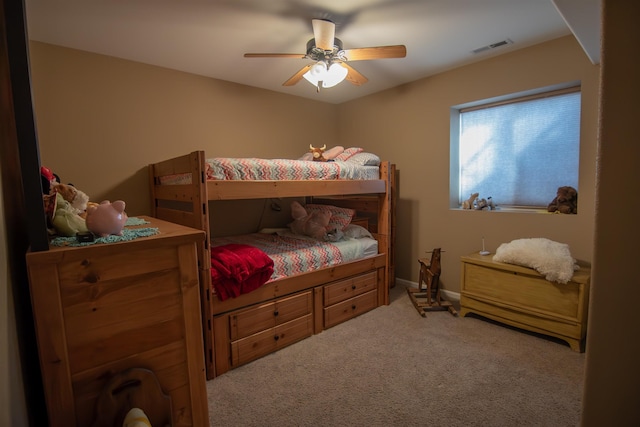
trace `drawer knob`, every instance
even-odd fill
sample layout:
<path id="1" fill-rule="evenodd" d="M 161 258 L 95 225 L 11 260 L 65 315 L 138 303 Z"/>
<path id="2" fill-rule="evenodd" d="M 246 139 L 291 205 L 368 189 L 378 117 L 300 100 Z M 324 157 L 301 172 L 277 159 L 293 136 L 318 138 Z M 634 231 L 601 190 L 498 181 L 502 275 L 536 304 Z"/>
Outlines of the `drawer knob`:
<path id="1" fill-rule="evenodd" d="M 352 290 L 355 290 L 356 289 L 356 285 L 352 285 Z"/>
<path id="2" fill-rule="evenodd" d="M 352 305 L 352 310 L 355 310 L 356 309 L 356 305 L 354 305 L 356 304 Z"/>
<path id="3" fill-rule="evenodd" d="M 274 316 L 278 316 L 279 315 L 279 311 L 277 310 L 274 311 Z"/>
<path id="4" fill-rule="evenodd" d="M 277 334 L 275 337 L 274 335 L 274 340 L 277 341 L 279 340 L 279 336 Z"/>

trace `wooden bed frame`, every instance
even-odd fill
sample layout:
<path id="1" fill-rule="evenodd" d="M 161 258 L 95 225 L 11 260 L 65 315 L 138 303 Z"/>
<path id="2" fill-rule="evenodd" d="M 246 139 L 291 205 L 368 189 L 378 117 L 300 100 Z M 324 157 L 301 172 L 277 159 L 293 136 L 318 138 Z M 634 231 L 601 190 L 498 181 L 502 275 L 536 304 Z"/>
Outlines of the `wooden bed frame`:
<path id="1" fill-rule="evenodd" d="M 149 165 L 151 192 L 151 216 L 205 231 L 208 237 L 198 247 L 205 356 L 208 380 L 239 365 L 255 359 L 381 305 L 389 304 L 389 287 L 394 285 L 394 255 L 395 165 L 385 162 L 380 164 L 380 178 L 375 180 L 238 181 L 206 181 L 205 151 L 196 151 L 192 153 Z M 308 201 L 352 208 L 378 241 L 379 255 L 271 282 L 247 294 L 221 301 L 211 292 L 210 259 L 210 206 L 208 201 L 276 198 L 289 198 L 304 197 Z M 160 177 L 191 172 L 191 184 L 162 185 Z M 280 320 L 264 320 L 264 311 L 273 306 Z M 250 326 L 245 332 L 238 318 L 249 319 Z M 332 297 L 339 286 L 343 288 L 339 298 Z M 288 317 L 281 314 L 288 309 L 293 313 Z M 271 335 L 267 342 L 261 334 Z"/>

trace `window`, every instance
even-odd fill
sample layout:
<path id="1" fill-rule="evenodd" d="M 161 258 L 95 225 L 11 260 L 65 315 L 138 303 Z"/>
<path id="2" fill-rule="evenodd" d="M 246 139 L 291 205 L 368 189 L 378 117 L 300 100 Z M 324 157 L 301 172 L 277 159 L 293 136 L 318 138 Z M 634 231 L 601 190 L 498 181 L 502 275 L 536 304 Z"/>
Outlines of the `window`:
<path id="1" fill-rule="evenodd" d="M 454 107 L 452 111 L 451 142 L 451 207 L 457 207 L 473 193 L 479 192 L 479 198 L 490 198 L 499 207 L 512 207 L 545 208 L 554 197 L 559 186 L 571 186 L 578 189 L 580 126 L 580 86 L 534 94 L 519 94 L 515 97 L 470 105 Z"/>

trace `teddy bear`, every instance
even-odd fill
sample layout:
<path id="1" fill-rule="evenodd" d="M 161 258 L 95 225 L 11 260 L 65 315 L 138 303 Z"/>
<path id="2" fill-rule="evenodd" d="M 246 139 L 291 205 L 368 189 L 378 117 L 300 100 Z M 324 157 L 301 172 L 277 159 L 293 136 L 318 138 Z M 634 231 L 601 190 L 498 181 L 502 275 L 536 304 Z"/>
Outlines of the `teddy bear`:
<path id="1" fill-rule="evenodd" d="M 557 189 L 557 195 L 547 207 L 548 212 L 552 212 L 568 214 L 577 214 L 577 201 L 578 197 L 577 190 L 570 186 L 562 186 Z"/>

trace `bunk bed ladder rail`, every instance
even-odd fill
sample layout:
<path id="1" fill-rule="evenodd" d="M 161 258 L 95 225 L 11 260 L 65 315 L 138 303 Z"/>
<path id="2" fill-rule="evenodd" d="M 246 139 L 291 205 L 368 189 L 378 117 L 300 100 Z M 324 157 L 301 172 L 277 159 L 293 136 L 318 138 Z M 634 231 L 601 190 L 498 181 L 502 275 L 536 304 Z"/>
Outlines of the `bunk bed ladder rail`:
<path id="1" fill-rule="evenodd" d="M 189 154 L 154 164 L 149 165 L 151 192 L 151 216 L 161 219 L 204 231 L 206 236 L 210 236 L 209 209 L 206 192 L 206 179 L 205 156 L 204 151 L 194 151 Z M 203 316 L 203 333 L 207 379 L 212 379 L 215 373 L 213 347 L 212 303 L 210 270 L 211 266 L 209 239 L 208 237 L 198 244 L 198 263 L 201 292 L 200 296 Z M 161 178 L 166 176 L 179 174 L 191 174 L 191 182 L 186 184 L 172 185 L 162 185 Z M 191 205 L 189 208 L 184 207 L 185 203 Z"/>

